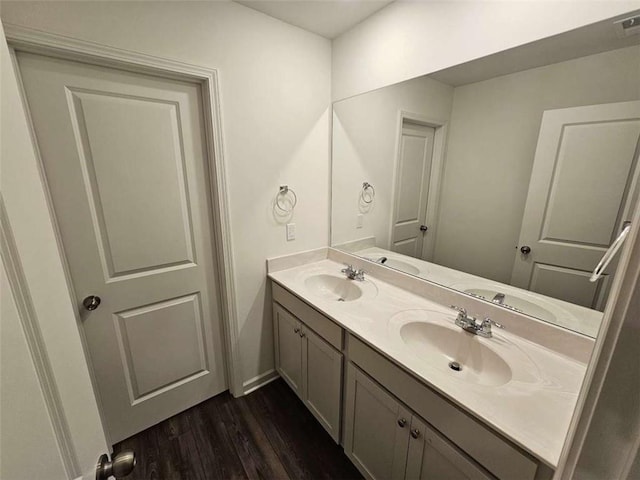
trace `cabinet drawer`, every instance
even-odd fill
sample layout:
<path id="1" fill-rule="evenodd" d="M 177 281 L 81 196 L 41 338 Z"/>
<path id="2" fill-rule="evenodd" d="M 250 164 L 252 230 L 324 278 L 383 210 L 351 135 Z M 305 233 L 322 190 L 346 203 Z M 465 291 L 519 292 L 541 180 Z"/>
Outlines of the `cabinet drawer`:
<path id="1" fill-rule="evenodd" d="M 368 346 L 353 336 L 348 336 L 349 359 L 356 364 L 408 406 L 499 479 L 534 480 L 539 463 L 521 450 L 439 395 Z"/>
<path id="2" fill-rule="evenodd" d="M 341 327 L 318 312 L 310 306 L 298 298 L 276 283 L 272 281 L 272 295 L 274 300 L 303 322 L 314 331 L 335 348 L 341 351 L 343 348 L 343 331 Z"/>

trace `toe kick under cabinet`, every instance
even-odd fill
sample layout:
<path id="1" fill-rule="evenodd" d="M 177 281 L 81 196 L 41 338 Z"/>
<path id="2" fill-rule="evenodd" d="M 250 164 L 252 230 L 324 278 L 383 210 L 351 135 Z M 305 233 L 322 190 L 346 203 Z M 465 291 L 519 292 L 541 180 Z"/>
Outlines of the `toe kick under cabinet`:
<path id="1" fill-rule="evenodd" d="M 336 442 L 342 444 L 347 455 L 365 477 L 374 480 L 406 479 L 435 480 L 490 479 L 511 480 L 549 480 L 554 473 L 551 469 L 434 391 L 421 381 L 359 339 L 349 334 L 342 327 L 273 281 L 273 314 L 276 369 L 282 377 Z"/>

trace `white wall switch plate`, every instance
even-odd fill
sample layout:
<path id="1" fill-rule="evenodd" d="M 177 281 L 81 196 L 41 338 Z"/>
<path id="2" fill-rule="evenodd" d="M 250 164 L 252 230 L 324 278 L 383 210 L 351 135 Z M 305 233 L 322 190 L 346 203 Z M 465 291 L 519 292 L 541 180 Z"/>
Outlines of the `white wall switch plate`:
<path id="1" fill-rule="evenodd" d="M 286 225 L 286 235 L 287 241 L 290 241 L 295 240 L 296 236 L 296 224 L 294 223 L 290 223 Z"/>
<path id="2" fill-rule="evenodd" d="M 362 214 L 357 214 L 356 227 L 357 228 L 363 228 L 364 219 L 364 215 Z"/>

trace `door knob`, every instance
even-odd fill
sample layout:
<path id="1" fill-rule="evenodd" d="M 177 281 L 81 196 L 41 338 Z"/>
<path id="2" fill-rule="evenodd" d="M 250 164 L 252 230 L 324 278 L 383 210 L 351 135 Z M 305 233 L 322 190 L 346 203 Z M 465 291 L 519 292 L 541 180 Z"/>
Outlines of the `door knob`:
<path id="1" fill-rule="evenodd" d="M 129 475 L 135 467 L 137 463 L 135 453 L 131 450 L 126 450 L 113 456 L 110 462 L 108 455 L 102 454 L 96 466 L 96 480 L 106 480 L 112 476 L 118 479 Z"/>
<path id="2" fill-rule="evenodd" d="M 419 438 L 421 433 L 420 432 L 417 428 L 412 428 L 410 432 L 412 437 L 415 439 Z"/>
<path id="3" fill-rule="evenodd" d="M 398 425 L 402 428 L 404 428 L 407 422 L 408 421 L 404 418 L 402 418 L 397 420 Z"/>
<path id="4" fill-rule="evenodd" d="M 425 232 L 429 229 L 428 228 L 426 225 L 422 225 L 419 227 L 420 231 Z"/>
<path id="5" fill-rule="evenodd" d="M 525 245 L 520 248 L 521 253 L 525 255 L 527 255 L 531 252 L 531 248 L 530 247 Z"/>
<path id="6" fill-rule="evenodd" d="M 86 309 L 90 311 L 97 309 L 101 302 L 100 296 L 90 295 L 84 299 L 82 303 L 85 309 Z"/>

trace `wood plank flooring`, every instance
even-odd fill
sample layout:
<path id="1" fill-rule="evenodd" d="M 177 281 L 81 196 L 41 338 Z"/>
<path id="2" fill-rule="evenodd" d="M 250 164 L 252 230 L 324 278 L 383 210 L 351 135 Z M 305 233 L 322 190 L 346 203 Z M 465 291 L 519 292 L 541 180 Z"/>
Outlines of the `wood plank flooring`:
<path id="1" fill-rule="evenodd" d="M 235 400 L 227 391 L 115 445 L 114 453 L 124 449 L 134 449 L 138 460 L 136 469 L 126 480 L 149 479 L 159 480 L 178 479 L 359 479 L 363 478 L 345 455 L 341 447 L 337 446 L 298 398 L 282 380 L 279 379 L 246 396 Z"/>

